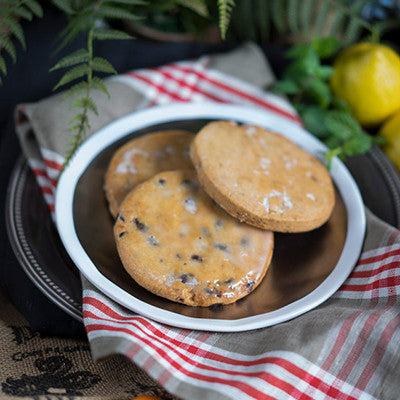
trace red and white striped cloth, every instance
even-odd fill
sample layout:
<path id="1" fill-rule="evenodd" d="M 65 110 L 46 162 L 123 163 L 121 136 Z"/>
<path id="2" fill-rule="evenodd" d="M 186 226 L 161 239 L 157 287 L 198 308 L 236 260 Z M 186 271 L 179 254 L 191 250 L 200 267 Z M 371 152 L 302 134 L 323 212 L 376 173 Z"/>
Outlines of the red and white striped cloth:
<path id="1" fill-rule="evenodd" d="M 367 236 L 361 257 L 353 272 L 335 295 L 318 307 L 295 319 L 267 328 L 235 333 L 217 333 L 193 331 L 166 326 L 134 314 L 106 297 L 83 278 L 83 317 L 94 358 L 99 359 L 114 354 L 123 354 L 138 365 L 170 392 L 183 399 L 236 399 L 294 399 L 298 400 L 325 399 L 399 399 L 398 385 L 400 374 L 400 232 L 367 212 Z M 246 104 L 267 109 L 300 124 L 293 108 L 280 98 L 244 81 L 210 68 L 208 56 L 193 62 L 180 62 L 157 68 L 134 71 L 113 79 L 142 94 L 144 99 L 140 106 L 192 101 L 210 101 Z M 63 157 L 51 149 L 40 146 L 40 156 L 29 160 L 51 210 L 54 203 L 55 179 L 63 161 Z M 25 125 L 21 118 L 20 129 L 33 129 Z"/>

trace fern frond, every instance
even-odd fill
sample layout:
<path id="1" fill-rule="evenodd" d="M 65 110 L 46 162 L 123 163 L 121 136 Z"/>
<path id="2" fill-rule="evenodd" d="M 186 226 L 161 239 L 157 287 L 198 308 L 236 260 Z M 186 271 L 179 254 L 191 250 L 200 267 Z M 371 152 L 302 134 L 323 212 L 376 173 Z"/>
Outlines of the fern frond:
<path id="1" fill-rule="evenodd" d="M 91 110 L 94 114 L 98 115 L 98 109 L 94 101 L 91 97 L 85 97 L 79 98 L 75 100 L 75 101 L 71 103 L 70 108 L 71 110 L 77 108 L 81 108 Z"/>
<path id="2" fill-rule="evenodd" d="M 0 48 L 8 53 L 12 59 L 13 62 L 15 63 L 17 59 L 16 53 L 16 49 L 14 45 L 9 37 L 5 35 L 1 35 L 3 36 L 0 36 Z"/>
<path id="3" fill-rule="evenodd" d="M 271 2 L 271 7 L 272 21 L 274 25 L 279 33 L 283 33 L 285 31 L 286 25 L 286 16 L 285 1 L 279 0 L 270 0 Z"/>
<path id="4" fill-rule="evenodd" d="M 69 67 L 78 64 L 84 63 L 88 61 L 88 51 L 85 49 L 79 49 L 64 57 L 55 64 L 50 70 L 50 72 L 63 68 Z"/>
<path id="5" fill-rule="evenodd" d="M 314 11 L 316 0 L 303 0 L 302 3 L 301 7 L 299 11 L 299 18 L 301 29 L 304 34 L 304 37 L 308 35 L 311 29 L 311 24 L 312 16 Z"/>
<path id="6" fill-rule="evenodd" d="M 176 0 L 176 4 L 187 8 L 199 15 L 206 18 L 209 17 L 209 11 L 205 0 Z"/>
<path id="7" fill-rule="evenodd" d="M 270 18 L 271 16 L 270 10 L 268 6 L 268 2 L 262 0 L 258 0 L 257 5 L 258 12 L 256 14 L 256 21 L 259 33 L 259 37 L 261 42 L 267 42 L 269 39 L 271 28 Z"/>
<path id="8" fill-rule="evenodd" d="M 115 74 L 117 73 L 117 72 L 110 62 L 103 58 L 99 57 L 95 57 L 92 61 L 91 68 L 92 66 L 93 71 L 100 72 Z"/>
<path id="9" fill-rule="evenodd" d="M 315 22 L 314 36 L 321 37 L 326 24 L 331 7 L 331 4 L 328 2 L 321 2 L 317 15 Z"/>
<path id="10" fill-rule="evenodd" d="M 132 39 L 133 37 L 127 33 L 123 31 L 112 29 L 95 29 L 94 32 L 94 39 L 101 40 L 123 40 Z"/>
<path id="11" fill-rule="evenodd" d="M 13 11 L 13 15 L 17 16 L 23 19 L 30 21 L 33 19 L 33 12 L 30 10 L 22 6 L 18 7 L 16 7 Z"/>
<path id="12" fill-rule="evenodd" d="M 235 1 L 233 0 L 218 0 L 217 5 L 218 5 L 219 13 L 219 27 L 221 34 L 222 39 L 226 40 L 226 36 L 227 32 L 230 22 L 232 11 L 235 6 Z"/>
<path id="13" fill-rule="evenodd" d="M 24 3 L 35 16 L 40 18 L 43 17 L 43 11 L 42 7 L 37 0 L 24 0 Z"/>
<path id="14" fill-rule="evenodd" d="M 287 11 L 287 15 L 288 25 L 291 31 L 296 35 L 299 31 L 298 19 L 299 11 L 299 5 L 302 3 L 296 0 L 289 0 L 288 2 Z"/>
<path id="15" fill-rule="evenodd" d="M 99 18 L 113 19 L 128 20 L 138 20 L 142 18 L 139 16 L 125 9 L 119 8 L 114 6 L 104 5 L 98 9 L 98 14 L 97 14 Z"/>
<path id="16" fill-rule="evenodd" d="M 103 3 L 114 3 L 130 5 L 148 5 L 149 3 L 149 1 L 143 0 L 104 0 Z M 190 3 L 190 0 L 189 1 Z"/>
<path id="17" fill-rule="evenodd" d="M 67 0 L 51 0 L 52 3 L 58 8 L 65 13 L 65 14 L 70 15 L 74 14 L 75 11 L 71 3 L 73 3 L 71 1 Z"/>
<path id="18" fill-rule="evenodd" d="M 54 88 L 54 90 L 84 76 L 88 74 L 88 68 L 86 64 L 82 64 L 75 67 L 67 71 L 62 77 L 59 81 Z"/>
<path id="19" fill-rule="evenodd" d="M 63 95 L 62 99 L 65 100 L 69 99 L 70 98 L 75 97 L 82 94 L 82 93 L 86 92 L 87 88 L 87 83 L 84 81 L 80 81 L 82 82 L 79 82 L 70 87 Z"/>
<path id="20" fill-rule="evenodd" d="M 2 21 L 2 24 L 10 33 L 11 34 L 17 38 L 24 50 L 26 49 L 26 45 L 24 33 L 21 24 L 12 16 L 7 17 L 9 18 L 4 19 L 4 21 Z"/>
<path id="21" fill-rule="evenodd" d="M 103 92 L 109 99 L 111 96 L 106 85 L 105 84 L 101 79 L 95 76 L 92 79 L 92 87 L 95 91 L 96 90 Z"/>
<path id="22" fill-rule="evenodd" d="M 0 71 L 4 74 L 2 75 L 6 75 L 7 73 L 7 67 L 4 59 L 1 55 L 0 53 Z"/>

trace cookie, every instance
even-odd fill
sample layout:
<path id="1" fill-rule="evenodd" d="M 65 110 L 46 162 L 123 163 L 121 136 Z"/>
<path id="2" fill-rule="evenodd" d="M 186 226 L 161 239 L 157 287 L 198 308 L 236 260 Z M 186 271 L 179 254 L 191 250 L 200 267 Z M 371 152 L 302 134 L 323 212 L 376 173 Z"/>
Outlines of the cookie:
<path id="1" fill-rule="evenodd" d="M 218 121 L 207 124 L 197 135 L 191 145 L 191 156 L 201 184 L 207 193 L 232 216 L 251 225 L 264 229 L 282 232 L 299 232 L 308 231 L 320 226 L 329 219 L 335 202 L 335 191 L 329 174 L 323 163 L 282 135 L 268 131 L 260 127 L 249 125 L 239 125 L 233 122 Z"/>
<path id="2" fill-rule="evenodd" d="M 192 306 L 208 306 L 214 304 L 229 304 L 245 296 L 254 290 L 264 277 L 271 260 L 273 249 L 273 233 L 255 228 L 237 221 L 212 201 L 199 184 L 194 170 L 164 171 L 138 186 L 129 193 L 121 205 L 114 227 L 114 234 L 119 255 L 123 265 L 136 282 L 153 293 L 173 301 Z"/>
<path id="3" fill-rule="evenodd" d="M 134 139 L 128 142 L 116 151 L 110 162 L 105 175 L 105 192 L 111 214 L 115 217 L 118 212 L 119 206 L 127 194 L 137 185 L 158 173 L 166 170 L 185 169 L 193 168 L 189 154 L 189 145 L 193 138 L 193 134 L 189 132 L 181 130 L 168 130 L 148 134 Z"/>

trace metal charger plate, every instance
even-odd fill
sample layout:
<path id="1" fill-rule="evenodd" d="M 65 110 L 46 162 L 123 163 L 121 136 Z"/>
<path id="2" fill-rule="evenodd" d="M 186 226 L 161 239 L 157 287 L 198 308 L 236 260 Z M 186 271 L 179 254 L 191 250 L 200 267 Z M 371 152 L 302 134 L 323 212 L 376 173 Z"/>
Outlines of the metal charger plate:
<path id="1" fill-rule="evenodd" d="M 325 225 L 314 231 L 298 234 L 276 234 L 274 255 L 271 265 L 263 281 L 255 291 L 245 298 L 231 305 L 207 308 L 186 306 L 166 300 L 150 293 L 135 283 L 124 270 L 119 260 L 112 233 L 113 221 L 108 211 L 103 191 L 103 182 L 105 170 L 114 151 L 125 142 L 133 137 L 162 129 L 186 129 L 195 132 L 209 121 L 219 119 L 229 119 L 244 123 L 255 123 L 286 135 L 311 152 L 319 156 L 325 149 L 323 145 L 300 127 L 269 112 L 228 105 L 186 104 L 160 107 L 137 112 L 113 122 L 90 137 L 80 149 L 59 181 L 56 199 L 56 217 L 58 229 L 65 248 L 78 268 L 96 287 L 116 301 L 133 311 L 161 322 L 186 328 L 219 331 L 237 331 L 267 326 L 292 318 L 313 308 L 325 300 L 336 291 L 347 277 L 359 256 L 365 232 L 365 217 L 363 205 L 358 189 L 350 174 L 340 161 L 335 160 L 332 169 L 332 176 L 337 188 L 337 201 L 332 217 Z"/>

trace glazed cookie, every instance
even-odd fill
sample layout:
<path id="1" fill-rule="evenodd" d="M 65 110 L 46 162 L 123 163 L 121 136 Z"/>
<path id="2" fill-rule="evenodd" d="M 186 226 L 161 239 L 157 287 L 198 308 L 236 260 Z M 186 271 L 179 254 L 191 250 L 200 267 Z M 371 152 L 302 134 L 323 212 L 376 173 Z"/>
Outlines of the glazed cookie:
<path id="1" fill-rule="evenodd" d="M 130 190 L 140 183 L 163 171 L 169 170 L 193 168 L 189 155 L 189 147 L 194 135 L 189 132 L 181 130 L 169 130 L 149 134 L 133 139 L 118 149 L 112 158 L 105 175 L 105 192 L 109 205 L 110 211 L 114 217 L 118 212 L 119 207 L 122 201 Z"/>
<path id="2" fill-rule="evenodd" d="M 212 200 L 200 187 L 194 170 L 179 170 L 159 173 L 130 192 L 122 203 L 114 228 L 114 234 L 121 261 L 127 271 L 141 286 L 162 297 L 191 306 L 207 306 L 218 303 L 227 304 L 245 296 L 254 290 L 262 280 L 270 263 L 273 249 L 273 233 L 255 228 L 241 223 L 229 215 Z"/>
<path id="3" fill-rule="evenodd" d="M 264 229 L 282 232 L 299 232 L 311 230 L 318 227 L 328 220 L 332 212 L 335 200 L 334 188 L 329 173 L 321 162 L 282 135 L 270 132 L 260 127 L 249 125 L 239 125 L 233 122 L 219 121 L 210 123 L 200 130 L 191 145 L 191 157 L 198 174 L 198 178 L 205 191 L 222 207 L 231 215 L 251 225 Z"/>

